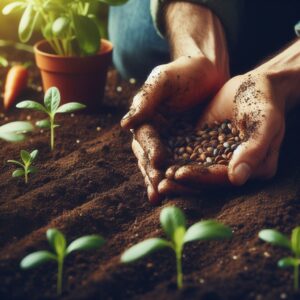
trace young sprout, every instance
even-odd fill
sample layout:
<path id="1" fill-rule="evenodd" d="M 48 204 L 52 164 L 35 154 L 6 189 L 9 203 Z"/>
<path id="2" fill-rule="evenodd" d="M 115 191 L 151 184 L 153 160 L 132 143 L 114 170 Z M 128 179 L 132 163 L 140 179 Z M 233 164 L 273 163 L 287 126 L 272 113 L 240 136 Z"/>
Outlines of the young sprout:
<path id="1" fill-rule="evenodd" d="M 214 240 L 227 239 L 232 236 L 232 232 L 230 228 L 213 220 L 199 221 L 201 222 L 196 223 L 187 229 L 186 226 L 186 220 L 182 211 L 178 207 L 170 206 L 172 207 L 167 207 L 162 210 L 160 216 L 160 222 L 163 229 L 168 238 L 168 240 L 160 238 L 151 238 L 143 241 L 133 246 L 124 252 L 121 257 L 121 263 L 129 263 L 138 260 L 143 257 L 148 255 L 153 252 L 165 248 L 169 248 L 173 250 L 176 258 L 177 274 L 177 286 L 180 290 L 183 286 L 182 257 L 183 248 L 186 243 L 195 241 Z"/>
<path id="2" fill-rule="evenodd" d="M 285 235 L 276 230 L 270 229 L 261 230 L 259 233 L 259 238 L 266 242 L 267 242 L 273 245 L 278 246 L 289 249 L 293 253 L 293 257 L 287 257 L 283 258 L 278 261 L 278 266 L 281 268 L 290 267 L 294 267 L 294 291 L 298 290 L 299 286 L 299 275 L 300 253 L 300 225 L 299 227 L 294 228 L 291 235 L 291 240 Z"/>
<path id="3" fill-rule="evenodd" d="M 22 141 L 26 138 L 25 137 L 24 133 L 28 132 L 33 131 L 33 127 L 31 123 L 23 121 L 18 121 L 14 122 L 8 123 L 7 124 L 0 126 L 0 139 L 2 139 L 9 142 L 17 142 Z"/>
<path id="4" fill-rule="evenodd" d="M 104 244 L 104 240 L 101 236 L 97 235 L 91 235 L 83 236 L 77 239 L 72 242 L 67 246 L 66 238 L 59 230 L 55 229 L 48 229 L 46 234 L 48 241 L 52 248 L 53 248 L 54 252 L 50 252 L 45 250 L 38 251 L 30 254 L 23 258 L 19 266 L 23 269 L 27 269 L 34 268 L 44 263 L 51 261 L 56 261 L 58 266 L 57 281 L 57 294 L 60 295 L 62 291 L 63 273 L 63 266 L 65 258 L 71 253 L 75 251 L 95 249 L 100 248 Z"/>
<path id="5" fill-rule="evenodd" d="M 48 115 L 48 119 L 42 120 L 37 122 L 36 125 L 40 128 L 45 128 L 50 129 L 50 140 L 51 150 L 55 149 L 54 148 L 55 133 L 54 129 L 60 125 L 55 124 L 55 117 L 57 113 L 68 113 L 80 110 L 86 107 L 86 106 L 80 103 L 74 102 L 67 103 L 60 106 L 61 97 L 59 90 L 55 87 L 51 87 L 46 91 L 44 99 L 44 106 L 37 102 L 29 100 L 23 101 L 17 104 L 17 108 L 26 109 L 30 109 L 42 112 Z"/>
<path id="6" fill-rule="evenodd" d="M 6 162 L 11 163 L 12 163 L 16 165 L 22 167 L 17 169 L 12 173 L 12 177 L 23 177 L 24 175 L 26 185 L 28 182 L 28 176 L 29 174 L 33 174 L 37 172 L 37 168 L 31 165 L 36 158 L 38 154 L 38 150 L 35 150 L 30 153 L 24 150 L 21 150 L 20 155 L 22 162 L 21 162 L 14 160 L 9 160 Z"/>

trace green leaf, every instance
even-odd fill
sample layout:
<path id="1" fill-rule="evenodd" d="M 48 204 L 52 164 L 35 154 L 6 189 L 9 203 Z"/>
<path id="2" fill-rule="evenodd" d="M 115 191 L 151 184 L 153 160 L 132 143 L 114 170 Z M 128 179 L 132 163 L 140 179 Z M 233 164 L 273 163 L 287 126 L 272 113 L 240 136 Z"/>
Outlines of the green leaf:
<path id="1" fill-rule="evenodd" d="M 186 228 L 186 222 L 185 217 L 182 211 L 178 208 L 174 206 L 169 206 L 171 207 L 167 207 L 163 208 L 160 214 L 160 222 L 165 232 L 169 238 L 173 240 L 174 236 L 175 230 L 180 227 Z"/>
<path id="2" fill-rule="evenodd" d="M 24 7 L 24 2 L 19 1 L 15 1 L 15 2 L 10 3 L 5 6 L 2 11 L 3 16 L 4 15 L 8 15 L 13 12 L 13 11 Z"/>
<path id="3" fill-rule="evenodd" d="M 23 101 L 17 104 L 16 107 L 22 109 L 30 109 L 47 113 L 46 109 L 39 103 L 35 101 L 27 100 L 25 101 Z"/>
<path id="4" fill-rule="evenodd" d="M 125 3 L 129 1 L 127 0 L 98 0 L 99 2 L 104 3 L 108 5 L 114 6 L 121 5 L 125 4 Z"/>
<path id="5" fill-rule="evenodd" d="M 20 157 L 21 155 L 22 160 L 24 163 L 25 164 L 29 163 L 31 159 L 30 154 L 30 153 L 24 150 L 21 150 Z"/>
<path id="6" fill-rule="evenodd" d="M 8 142 L 19 142 L 24 140 L 25 139 L 25 135 L 21 134 L 11 133 L 1 133 L 0 131 L 0 139 L 2 139 Z"/>
<path id="7" fill-rule="evenodd" d="M 56 252 L 59 257 L 64 257 L 65 255 L 66 245 L 66 241 L 64 235 L 58 230 L 54 228 L 52 229 L 48 229 L 46 234 L 49 242 L 52 247 Z"/>
<path id="8" fill-rule="evenodd" d="M 1 56 L 0 57 L 0 65 L 4 67 L 7 67 L 8 65 L 8 61 L 5 57 Z"/>
<path id="9" fill-rule="evenodd" d="M 12 173 L 12 177 L 16 178 L 17 177 L 23 177 L 25 174 L 24 169 L 17 169 Z"/>
<path id="10" fill-rule="evenodd" d="M 11 163 L 12 163 L 22 167 L 23 169 L 24 165 L 20 162 L 15 160 L 9 160 L 6 162 Z"/>
<path id="11" fill-rule="evenodd" d="M 56 111 L 59 106 L 61 99 L 60 93 L 57 87 L 52 87 L 48 89 L 45 94 L 44 101 L 45 106 L 48 111 L 53 113 L 56 112 Z"/>
<path id="12" fill-rule="evenodd" d="M 294 228 L 292 232 L 291 241 L 291 246 L 293 251 L 298 258 L 299 258 L 300 254 L 300 226 Z"/>
<path id="13" fill-rule="evenodd" d="M 101 236 L 97 235 L 90 235 L 88 236 L 84 236 L 79 238 L 75 240 L 68 246 L 67 251 L 66 253 L 68 254 L 74 251 L 82 250 L 86 250 L 99 248 L 103 245 L 105 241 L 104 240 Z"/>
<path id="14" fill-rule="evenodd" d="M 34 10 L 34 6 L 31 4 L 27 6 L 21 18 L 19 26 L 19 36 L 20 40 L 24 43 L 28 42 L 32 35 L 34 28 L 39 16 L 39 13 Z"/>
<path id="15" fill-rule="evenodd" d="M 53 22 L 52 27 L 52 33 L 58 38 L 62 38 L 68 35 L 70 21 L 68 18 L 64 17 L 59 17 Z"/>
<path id="16" fill-rule="evenodd" d="M 150 238 L 135 245 L 130 248 L 123 253 L 121 257 L 121 262 L 124 263 L 129 263 L 137 260 L 143 257 L 148 255 L 153 252 L 163 248 L 170 247 L 171 247 L 170 243 L 168 241 L 158 238 Z"/>
<path id="17" fill-rule="evenodd" d="M 28 168 L 28 174 L 34 174 L 38 172 L 38 169 L 34 166 L 32 166 Z"/>
<path id="18" fill-rule="evenodd" d="M 293 267 L 299 264 L 299 260 L 295 258 L 291 257 L 287 257 L 280 259 L 278 262 L 278 266 L 281 268 L 289 267 Z"/>
<path id="19" fill-rule="evenodd" d="M 71 102 L 66 104 L 65 104 L 59 107 L 57 111 L 57 113 L 68 113 L 72 112 L 86 108 L 86 106 L 80 103 L 75 102 Z"/>
<path id="20" fill-rule="evenodd" d="M 42 33 L 45 39 L 48 40 L 52 39 L 53 37 L 52 27 L 52 23 L 50 23 L 46 24 L 45 26 L 43 26 L 41 30 L 42 30 Z"/>
<path id="21" fill-rule="evenodd" d="M 36 267 L 46 262 L 51 261 L 56 261 L 56 256 L 53 254 L 47 251 L 39 251 L 32 253 L 23 258 L 20 264 L 20 267 L 23 269 L 28 269 Z"/>
<path id="22" fill-rule="evenodd" d="M 277 230 L 270 229 L 260 230 L 258 237 L 259 235 L 259 238 L 273 245 L 278 246 L 284 247 L 290 249 L 291 249 L 291 244 L 288 238 Z"/>
<path id="23" fill-rule="evenodd" d="M 51 125 L 49 120 L 47 119 L 43 119 L 45 120 L 41 120 L 36 122 L 36 126 L 40 128 L 48 128 L 46 129 L 50 128 Z"/>
<path id="24" fill-rule="evenodd" d="M 30 160 L 31 162 L 35 160 L 38 154 L 38 150 L 33 150 L 30 154 Z"/>
<path id="25" fill-rule="evenodd" d="M 184 238 L 184 243 L 188 242 L 202 240 L 213 240 L 226 239 L 231 238 L 232 234 L 232 230 L 228 227 L 216 221 L 212 220 L 208 220 L 204 221 L 201 221 L 191 226 L 187 231 Z"/>
<path id="26" fill-rule="evenodd" d="M 91 19 L 85 16 L 79 15 L 74 15 L 73 19 L 74 23 L 75 33 L 79 46 L 80 49 L 83 55 L 93 55 L 99 52 L 100 44 L 100 34 L 97 26 L 95 22 Z"/>
<path id="27" fill-rule="evenodd" d="M 0 126 L 0 133 L 14 133 L 25 132 L 29 132 L 33 130 L 33 127 L 31 123 L 24 121 L 18 121 L 14 122 L 8 123 L 7 124 Z"/>

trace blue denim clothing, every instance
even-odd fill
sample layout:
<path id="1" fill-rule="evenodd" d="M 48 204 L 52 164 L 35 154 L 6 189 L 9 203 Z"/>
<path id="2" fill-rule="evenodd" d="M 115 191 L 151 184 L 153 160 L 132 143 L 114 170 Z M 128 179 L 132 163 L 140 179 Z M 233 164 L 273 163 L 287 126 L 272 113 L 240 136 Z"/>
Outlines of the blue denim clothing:
<path id="1" fill-rule="evenodd" d="M 154 67 L 169 61 L 169 49 L 167 41 L 158 35 L 154 27 L 150 12 L 150 0 L 130 0 L 125 5 L 121 6 L 111 7 L 109 17 L 109 37 L 114 45 L 113 60 L 115 66 L 124 78 L 130 78 L 145 79 Z"/>

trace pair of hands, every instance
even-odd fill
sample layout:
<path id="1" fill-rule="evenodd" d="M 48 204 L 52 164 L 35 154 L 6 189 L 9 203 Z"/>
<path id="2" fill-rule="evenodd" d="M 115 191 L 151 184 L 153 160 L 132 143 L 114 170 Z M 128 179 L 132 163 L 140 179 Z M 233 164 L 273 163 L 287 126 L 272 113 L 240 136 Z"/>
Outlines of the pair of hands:
<path id="1" fill-rule="evenodd" d="M 134 98 L 131 108 L 121 121 L 122 128 L 134 129 L 134 136 L 132 144 L 133 151 L 138 160 L 138 165 L 144 177 L 147 188 L 148 197 L 151 203 L 157 203 L 163 196 L 176 193 L 196 193 L 202 186 L 217 185 L 242 185 L 250 178 L 259 178 L 268 179 L 276 173 L 279 150 L 284 135 L 285 125 L 285 105 L 284 96 L 264 70 L 258 68 L 246 74 L 229 79 L 228 72 L 220 72 L 210 60 L 202 55 L 192 56 L 182 56 L 168 64 L 156 67 L 150 75 L 142 88 Z M 236 149 L 228 166 L 215 165 L 207 168 L 206 172 L 203 172 L 203 167 L 197 165 L 175 166 L 168 166 L 168 153 L 161 137 L 161 132 L 170 126 L 170 117 L 174 115 L 178 116 L 190 110 L 199 111 L 199 118 L 196 127 L 202 127 L 206 123 L 221 122 L 226 119 L 232 120 L 240 131 L 246 135 L 246 140 Z"/>

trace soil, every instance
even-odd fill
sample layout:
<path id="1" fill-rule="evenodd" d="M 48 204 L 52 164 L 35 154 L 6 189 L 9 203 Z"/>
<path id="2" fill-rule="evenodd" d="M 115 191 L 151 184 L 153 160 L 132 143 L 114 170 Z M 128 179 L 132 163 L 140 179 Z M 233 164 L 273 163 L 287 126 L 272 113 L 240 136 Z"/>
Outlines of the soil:
<path id="1" fill-rule="evenodd" d="M 55 299 L 56 265 L 50 263 L 28 271 L 19 270 L 19 262 L 27 254 L 35 250 L 50 249 L 44 234 L 48 228 L 55 227 L 63 231 L 69 241 L 85 234 L 100 233 L 108 242 L 98 251 L 72 253 L 66 260 L 62 299 L 203 299 L 207 300 L 226 299 L 300 299 L 300 295 L 292 292 L 292 272 L 277 268 L 277 259 L 289 255 L 287 251 L 267 245 L 258 239 L 257 234 L 263 228 L 276 228 L 288 234 L 300 221 L 300 175 L 299 110 L 288 116 L 287 131 L 281 154 L 278 173 L 275 178 L 267 182 L 252 182 L 241 188 L 209 190 L 194 198 L 182 196 L 165 199 L 161 206 L 153 206 L 148 203 L 142 176 L 139 171 L 130 147 L 131 135 L 121 130 L 119 120 L 124 113 L 136 86 L 121 80 L 113 69 L 109 74 L 109 81 L 102 111 L 96 114 L 84 113 L 60 116 L 56 121 L 62 126 L 57 129 L 56 149 L 52 154 L 49 149 L 49 137 L 47 132 L 41 133 L 37 131 L 30 135 L 26 141 L 16 145 L 0 141 L 0 299 Z M 185 288 L 180 292 L 176 290 L 174 258 L 168 251 L 154 254 L 142 261 L 129 265 L 123 265 L 119 263 L 121 253 L 130 246 L 146 238 L 163 235 L 159 223 L 159 215 L 161 208 L 168 205 L 176 205 L 184 210 L 190 225 L 201 219 L 214 218 L 232 227 L 234 231 L 234 237 L 231 241 L 188 244 L 184 251 L 183 265 Z M 20 149 L 40 149 L 36 165 L 40 173 L 31 176 L 27 187 L 22 180 L 10 177 L 13 169 L 5 160 L 18 158 Z M 0 116 L 0 125 L 9 121 L 30 119 L 35 121 L 42 117 L 39 113 L 13 110 Z M 31 55 L 24 55 L 11 49 L 4 49 L 14 58 L 32 59 Z M 30 97 L 42 99 L 41 93 L 29 89 L 22 99 Z M 38 87 L 40 83 L 36 70 L 33 74 L 33 83 Z M 6 72 L 2 68 L 0 74 L 2 81 Z M 122 86 L 122 92 L 116 90 L 116 86 Z"/>

